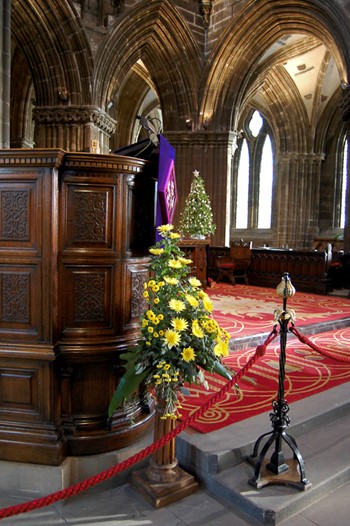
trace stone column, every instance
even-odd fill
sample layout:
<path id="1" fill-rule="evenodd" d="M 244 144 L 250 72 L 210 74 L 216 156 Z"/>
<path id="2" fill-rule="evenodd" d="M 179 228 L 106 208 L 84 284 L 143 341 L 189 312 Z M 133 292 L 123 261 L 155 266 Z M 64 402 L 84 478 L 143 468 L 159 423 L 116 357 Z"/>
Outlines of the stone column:
<path id="1" fill-rule="evenodd" d="M 349 151 L 347 163 L 347 179 L 346 202 L 345 214 L 344 237 L 344 252 L 350 252 L 350 151 Z M 350 145 L 350 85 L 348 85 L 343 89 L 342 114 L 342 118 L 346 125 L 348 145 Z"/>
<path id="2" fill-rule="evenodd" d="M 0 4 L 0 79 L 0 148 L 8 148 L 10 145 L 10 92 L 11 70 L 11 0 L 3 0 Z"/>
<path id="3" fill-rule="evenodd" d="M 321 164 L 324 154 L 306 154 L 298 153 L 285 153 L 277 155 L 276 171 L 277 175 L 275 190 L 276 194 L 274 215 L 275 241 L 277 246 L 287 244 L 292 248 L 307 249 L 312 247 L 313 238 L 318 234 L 319 195 Z"/>
<path id="4" fill-rule="evenodd" d="M 164 135 L 176 150 L 176 159 L 175 164 L 179 198 L 174 223 L 177 227 L 179 219 L 189 192 L 194 170 L 198 170 L 205 181 L 205 189 L 211 201 L 216 229 L 215 234 L 211 236 L 210 244 L 218 246 L 229 245 L 229 237 L 231 218 L 231 173 L 232 157 L 237 136 L 232 132 L 210 132 L 202 131 L 185 133 L 187 132 L 168 132 Z"/>
<path id="5" fill-rule="evenodd" d="M 48 106 L 35 108 L 33 116 L 35 123 L 35 146 L 38 148 L 59 148 L 69 151 L 100 153 L 109 153 L 109 142 L 110 136 L 116 131 L 116 121 L 109 116 L 104 110 L 94 106 Z"/>

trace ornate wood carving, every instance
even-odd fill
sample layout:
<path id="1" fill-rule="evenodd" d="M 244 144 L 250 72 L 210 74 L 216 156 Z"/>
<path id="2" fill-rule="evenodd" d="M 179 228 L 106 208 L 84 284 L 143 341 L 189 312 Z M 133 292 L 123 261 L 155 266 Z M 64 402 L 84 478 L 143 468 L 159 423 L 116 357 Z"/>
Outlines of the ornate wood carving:
<path id="1" fill-rule="evenodd" d="M 138 399 L 116 413 L 108 427 L 107 412 L 109 401 L 123 368 L 118 355 L 139 336 L 139 317 L 144 304 L 143 285 L 148 273 L 148 247 L 153 244 L 155 180 L 146 161 L 110 155 L 72 154 L 56 150 L 2 150 L 0 154 L 0 421 L 1 459 L 59 465 L 67 454 L 75 455 L 100 453 L 128 445 L 145 433 L 151 422 L 152 414 L 145 415 Z"/>

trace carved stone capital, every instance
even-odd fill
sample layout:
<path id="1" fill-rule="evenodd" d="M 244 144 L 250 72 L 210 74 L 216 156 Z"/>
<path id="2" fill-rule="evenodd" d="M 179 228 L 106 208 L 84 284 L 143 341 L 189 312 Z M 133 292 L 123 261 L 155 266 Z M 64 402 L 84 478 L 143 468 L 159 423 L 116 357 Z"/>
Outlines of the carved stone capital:
<path id="1" fill-rule="evenodd" d="M 107 134 L 112 135 L 116 129 L 117 122 L 103 110 L 97 107 L 91 106 L 69 106 L 65 107 L 59 106 L 43 106 L 34 108 L 33 119 L 37 125 L 53 125 L 57 126 L 61 125 L 68 126 L 84 126 L 89 124 L 93 124 Z"/>

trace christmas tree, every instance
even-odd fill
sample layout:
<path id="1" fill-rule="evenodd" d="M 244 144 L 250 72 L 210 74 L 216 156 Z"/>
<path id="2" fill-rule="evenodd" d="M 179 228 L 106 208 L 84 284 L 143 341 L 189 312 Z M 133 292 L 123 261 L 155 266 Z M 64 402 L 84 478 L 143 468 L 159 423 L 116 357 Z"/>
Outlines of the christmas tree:
<path id="1" fill-rule="evenodd" d="M 199 173 L 196 169 L 193 173 L 194 177 L 190 188 L 190 192 L 185 202 L 185 206 L 180 218 L 180 225 L 179 229 L 182 235 L 190 237 L 205 237 L 210 234 L 215 232 L 216 227 L 213 221 L 213 215 L 209 198 L 205 191 L 204 180 L 200 177 Z"/>

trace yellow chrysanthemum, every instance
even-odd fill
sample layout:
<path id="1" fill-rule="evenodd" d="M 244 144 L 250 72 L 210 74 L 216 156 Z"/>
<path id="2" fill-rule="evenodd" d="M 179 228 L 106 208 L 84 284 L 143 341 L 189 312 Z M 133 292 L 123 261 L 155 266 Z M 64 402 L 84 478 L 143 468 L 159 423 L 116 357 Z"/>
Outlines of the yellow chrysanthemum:
<path id="1" fill-rule="evenodd" d="M 201 287 L 201 283 L 200 280 L 199 280 L 195 277 L 190 277 L 189 280 L 190 285 L 193 287 Z"/>
<path id="2" fill-rule="evenodd" d="M 194 349 L 191 347 L 188 347 L 184 348 L 181 354 L 182 357 L 185 362 L 189 362 L 194 360 L 196 356 Z"/>
<path id="3" fill-rule="evenodd" d="M 172 239 L 179 239 L 181 237 L 179 233 L 176 233 L 172 232 L 169 237 Z"/>
<path id="4" fill-rule="evenodd" d="M 174 318 L 171 320 L 171 324 L 174 329 L 179 332 L 183 331 L 188 328 L 188 321 L 183 318 Z"/>
<path id="5" fill-rule="evenodd" d="M 162 225 L 158 227 L 157 228 L 158 232 L 161 233 L 165 233 L 169 232 L 174 229 L 173 225 L 169 224 L 164 224 L 166 225 Z"/>
<path id="6" fill-rule="evenodd" d="M 213 305 L 209 297 L 207 296 L 205 297 L 204 297 L 202 301 L 203 301 L 203 305 L 204 309 L 208 312 L 212 312 L 213 308 Z"/>
<path id="7" fill-rule="evenodd" d="M 215 356 L 227 356 L 229 353 L 229 348 L 227 342 L 221 341 L 215 345 L 213 352 L 214 351 Z"/>
<path id="8" fill-rule="evenodd" d="M 153 320 L 155 318 L 155 314 L 154 313 L 151 309 L 147 311 L 146 314 L 146 315 L 149 320 Z"/>
<path id="9" fill-rule="evenodd" d="M 203 338 L 204 337 L 204 333 L 202 329 L 199 325 L 198 320 L 194 320 L 192 324 L 192 332 L 194 335 L 195 336 L 199 338 Z"/>
<path id="10" fill-rule="evenodd" d="M 146 300 L 149 296 L 149 294 L 147 290 L 146 289 L 143 293 L 143 296 Z"/>
<path id="11" fill-rule="evenodd" d="M 154 299 L 154 304 L 159 304 L 160 300 L 158 297 Z"/>
<path id="12" fill-rule="evenodd" d="M 183 265 L 182 264 L 178 259 L 170 259 L 168 262 L 168 266 L 171 268 L 175 269 L 179 269 L 182 268 Z"/>
<path id="13" fill-rule="evenodd" d="M 175 299 L 171 299 L 168 304 L 170 309 L 175 311 L 176 312 L 180 312 L 186 309 L 186 306 L 184 302 L 180 300 Z"/>
<path id="14" fill-rule="evenodd" d="M 168 329 L 165 333 L 164 341 L 165 341 L 169 348 L 171 348 L 179 344 L 181 340 L 181 337 L 179 333 L 174 330 L 170 329 Z"/>
<path id="15" fill-rule="evenodd" d="M 149 251 L 151 254 L 156 255 L 158 256 L 163 254 L 164 253 L 164 249 L 162 248 L 150 248 Z"/>
<path id="16" fill-rule="evenodd" d="M 152 279 L 153 280 L 149 280 L 148 282 L 148 286 L 152 288 L 156 283 L 156 281 Z"/>
<path id="17" fill-rule="evenodd" d="M 165 276 L 164 279 L 165 282 L 170 285 L 178 285 L 179 281 L 178 279 L 173 277 Z"/>
<path id="18" fill-rule="evenodd" d="M 182 264 L 187 265 L 191 264 L 192 262 L 192 260 L 187 258 L 182 257 L 178 257 L 178 259 Z"/>
<path id="19" fill-rule="evenodd" d="M 187 294 L 185 296 L 186 300 L 191 306 L 195 308 L 199 306 L 199 301 L 193 295 Z"/>

